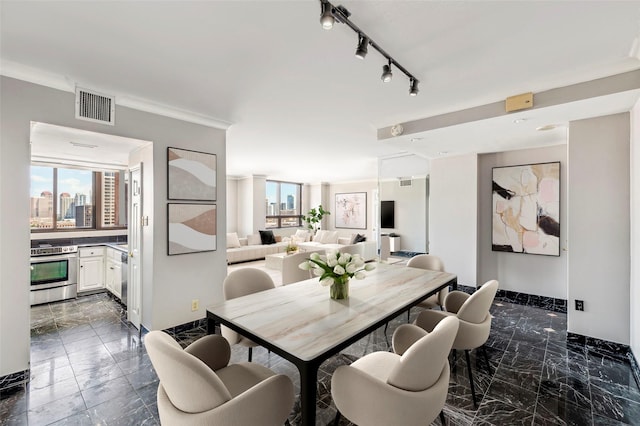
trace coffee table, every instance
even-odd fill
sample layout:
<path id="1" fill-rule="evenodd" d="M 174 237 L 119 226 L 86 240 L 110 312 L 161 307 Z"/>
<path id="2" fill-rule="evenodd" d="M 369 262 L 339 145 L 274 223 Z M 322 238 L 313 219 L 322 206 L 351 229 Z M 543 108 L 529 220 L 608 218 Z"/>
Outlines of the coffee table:
<path id="1" fill-rule="evenodd" d="M 299 369 L 301 384 L 301 416 L 303 425 L 315 425 L 318 368 L 324 361 L 428 297 L 449 286 L 457 287 L 457 278 L 454 274 L 386 264 L 378 264 L 376 270 L 367 273 L 365 280 L 350 280 L 350 297 L 345 300 L 332 300 L 329 296 L 329 289 L 320 285 L 316 278 L 303 281 L 218 303 L 207 308 L 208 332 L 213 334 L 216 323 L 221 323 L 293 363 Z"/>

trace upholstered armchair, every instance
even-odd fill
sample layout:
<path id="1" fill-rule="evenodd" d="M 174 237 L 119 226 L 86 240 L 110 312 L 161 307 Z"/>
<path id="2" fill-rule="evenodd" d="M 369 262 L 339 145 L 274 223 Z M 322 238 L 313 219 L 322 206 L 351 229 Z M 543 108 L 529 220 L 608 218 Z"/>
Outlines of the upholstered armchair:
<path id="1" fill-rule="evenodd" d="M 266 367 L 252 363 L 241 363 L 228 365 L 230 357 L 230 346 L 222 336 L 214 335 L 206 336 L 196 341 L 183 350 L 179 344 L 169 335 L 160 331 L 151 331 L 144 337 L 144 343 L 154 368 L 160 380 L 157 393 L 158 410 L 161 423 L 166 426 L 177 425 L 281 425 L 285 423 L 293 407 L 294 397 L 293 383 L 286 375 L 277 375 Z"/>
<path id="2" fill-rule="evenodd" d="M 469 379 L 474 405 L 477 406 L 475 391 L 469 354 L 470 350 L 482 347 L 489 337 L 491 325 L 491 315 L 489 311 L 495 297 L 498 287 L 498 281 L 492 280 L 485 283 L 471 295 L 458 291 L 453 291 L 446 296 L 445 303 L 446 312 L 431 310 L 424 310 L 417 317 L 415 324 L 427 331 L 433 330 L 442 319 L 456 316 L 460 320 L 460 325 L 452 349 L 457 350 L 464 350 L 468 367 Z M 484 353 L 486 360 L 486 349 Z"/>
<path id="3" fill-rule="evenodd" d="M 228 300 L 270 289 L 275 288 L 273 281 L 267 273 L 261 270 L 254 268 L 242 268 L 229 273 L 223 282 L 223 293 L 225 300 Z M 251 362 L 252 358 L 252 348 L 258 345 L 254 342 L 223 325 L 221 327 L 221 333 L 228 341 L 230 345 L 238 344 L 242 346 L 248 347 L 248 361 Z"/>
<path id="4" fill-rule="evenodd" d="M 427 254 L 423 254 L 412 257 L 407 263 L 407 266 L 423 269 L 444 272 L 445 270 L 444 264 L 440 258 L 436 256 Z M 442 310 L 444 306 L 444 301 L 449 292 L 448 288 L 444 288 L 437 293 L 431 296 L 418 304 L 417 306 L 428 309 L 438 306 Z"/>
<path id="5" fill-rule="evenodd" d="M 407 425 L 430 424 L 440 414 L 444 424 L 442 409 L 445 403 L 448 390 L 450 369 L 447 358 L 458 329 L 458 320 L 453 316 L 442 321 L 429 333 L 411 324 L 405 324 L 398 327 L 393 337 L 395 353 L 381 351 L 369 354 L 349 365 L 338 367 L 332 377 L 331 390 L 332 396 L 338 410 L 334 424 L 338 423 L 340 414 L 344 415 L 348 420 L 359 425 Z"/>
<path id="6" fill-rule="evenodd" d="M 309 258 L 312 253 L 316 252 L 322 254 L 326 253 L 324 249 L 320 249 L 318 250 L 311 250 L 288 255 L 283 258 L 282 269 L 282 284 L 285 285 L 312 278 L 311 271 L 309 270 L 303 270 L 299 268 L 300 264 Z"/>

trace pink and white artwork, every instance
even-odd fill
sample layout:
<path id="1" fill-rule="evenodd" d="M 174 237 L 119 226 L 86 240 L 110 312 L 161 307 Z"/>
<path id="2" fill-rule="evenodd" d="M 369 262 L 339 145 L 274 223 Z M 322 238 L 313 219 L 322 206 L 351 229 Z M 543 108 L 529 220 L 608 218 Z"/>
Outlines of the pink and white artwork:
<path id="1" fill-rule="evenodd" d="M 560 256 L 560 162 L 525 165 L 493 168 L 492 187 L 492 251 Z"/>
<path id="2" fill-rule="evenodd" d="M 366 197 L 366 192 L 360 193 L 339 193 L 335 194 L 335 228 L 366 229 L 366 212 L 367 208 Z"/>

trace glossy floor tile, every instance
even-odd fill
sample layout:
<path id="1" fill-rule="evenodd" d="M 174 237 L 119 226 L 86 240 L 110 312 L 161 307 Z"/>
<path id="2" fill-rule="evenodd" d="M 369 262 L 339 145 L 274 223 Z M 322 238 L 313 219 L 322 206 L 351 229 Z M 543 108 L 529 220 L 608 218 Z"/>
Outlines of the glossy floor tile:
<path id="1" fill-rule="evenodd" d="M 493 319 L 491 335 L 486 345 L 489 366 L 480 354 L 470 353 L 479 407 L 474 409 L 468 377 L 468 367 L 462 351 L 453 361 L 448 398 L 444 411 L 448 425 L 601 425 L 640 424 L 640 393 L 628 363 L 613 351 L 566 337 L 566 315 L 531 307 L 496 301 L 492 307 Z M 31 307 L 31 382 L 26 386 L 0 395 L 0 425 L 159 425 L 156 400 L 158 381 L 138 331 L 127 323 L 121 306 L 104 293 L 67 301 Z M 391 322 L 387 334 L 381 328 L 321 365 L 318 382 L 317 425 L 331 424 L 336 413 L 330 394 L 331 374 L 338 366 L 348 364 L 369 352 L 389 350 L 389 342 L 394 328 L 407 321 L 405 313 Z M 255 348 L 253 359 L 277 372 L 289 375 L 299 391 L 299 374 L 291 363 L 261 348 Z M 206 334 L 204 328 L 195 328 L 173 336 L 184 346 Z M 247 349 L 235 347 L 232 354 L 232 362 L 246 361 Z M 298 424 L 299 403 L 297 401 L 290 417 L 292 424 Z M 340 425 L 350 425 L 343 417 Z M 412 318 L 419 310 L 412 309 Z"/>

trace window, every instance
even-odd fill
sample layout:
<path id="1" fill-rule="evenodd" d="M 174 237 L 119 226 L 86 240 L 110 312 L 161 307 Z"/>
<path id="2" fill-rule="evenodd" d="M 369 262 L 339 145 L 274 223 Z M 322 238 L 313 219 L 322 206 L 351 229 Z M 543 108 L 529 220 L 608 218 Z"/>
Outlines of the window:
<path id="1" fill-rule="evenodd" d="M 275 181 L 266 181 L 266 228 L 274 228 L 297 227 L 301 226 L 301 184 Z"/>
<path id="2" fill-rule="evenodd" d="M 124 183 L 124 171 L 108 172 L 101 172 L 89 170 L 52 167 L 32 165 L 31 172 L 30 222 L 32 230 L 57 231 L 68 229 L 100 229 L 126 226 L 126 203 Z"/>

